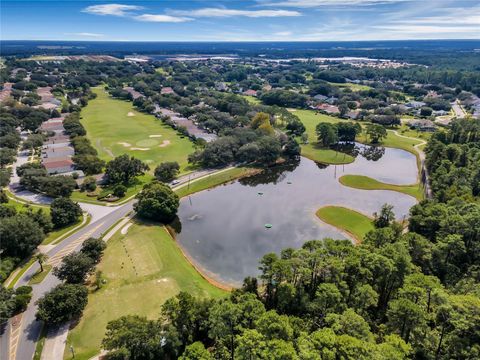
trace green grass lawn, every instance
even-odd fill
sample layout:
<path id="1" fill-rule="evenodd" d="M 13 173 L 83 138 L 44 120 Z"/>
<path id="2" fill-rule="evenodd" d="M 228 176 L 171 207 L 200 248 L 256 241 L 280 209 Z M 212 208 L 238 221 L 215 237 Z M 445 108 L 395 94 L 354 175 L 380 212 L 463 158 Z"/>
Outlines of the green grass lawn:
<path id="1" fill-rule="evenodd" d="M 46 205 L 38 205 L 31 203 L 26 202 L 23 200 L 17 197 L 7 189 L 4 189 L 4 190 L 8 197 L 8 201 L 5 205 L 9 207 L 15 208 L 17 212 L 22 212 L 26 211 L 30 208 L 35 211 L 39 209 L 43 209 L 48 215 L 50 212 L 50 207 Z"/>
<path id="2" fill-rule="evenodd" d="M 326 206 L 319 209 L 316 214 L 322 221 L 349 233 L 355 238 L 358 243 L 362 241 L 364 237 L 369 231 L 375 229 L 372 223 L 372 219 L 365 215 L 353 210 L 344 207 L 336 206 Z"/>
<path id="3" fill-rule="evenodd" d="M 257 171 L 252 168 L 241 167 L 239 168 L 235 168 L 229 169 L 220 173 L 216 173 L 192 182 L 189 186 L 185 185 L 175 190 L 175 191 L 179 197 L 183 197 L 194 193 L 214 187 L 254 173 Z"/>
<path id="4" fill-rule="evenodd" d="M 263 103 L 261 101 L 261 100 L 256 97 L 247 95 L 239 95 L 242 97 L 246 100 L 251 104 L 255 105 Z"/>
<path id="5" fill-rule="evenodd" d="M 182 290 L 198 296 L 221 297 L 228 293 L 212 285 L 200 275 L 185 258 L 175 241 L 162 226 L 136 222 L 129 229 L 127 235 L 122 235 L 120 231 L 110 239 L 102 261 L 98 266 L 107 282 L 100 290 L 94 291 L 90 294 L 88 304 L 79 323 L 69 334 L 68 342 L 74 346 L 76 351 L 76 359 L 88 359 L 99 352 L 101 342 L 108 322 L 124 315 L 135 314 L 146 316 L 151 319 L 158 318 L 161 306 L 167 299 L 175 295 Z M 64 358 L 71 358 L 67 348 Z"/>
<path id="6" fill-rule="evenodd" d="M 423 199 L 423 190 L 419 184 L 404 185 L 400 185 L 384 183 L 369 177 L 360 175 L 345 175 L 339 178 L 339 180 L 342 185 L 358 189 L 369 190 L 388 190 L 400 192 L 414 197 L 419 201 Z"/>
<path id="7" fill-rule="evenodd" d="M 343 120 L 329 115 L 318 113 L 312 110 L 294 110 L 292 113 L 298 116 L 304 125 L 308 136 L 309 144 L 301 144 L 302 151 L 302 155 L 312 160 L 323 163 L 330 164 L 344 164 L 353 162 L 355 160 L 352 156 L 329 149 L 320 148 L 317 144 L 317 138 L 315 130 L 318 123 L 322 122 L 337 123 Z"/>
<path id="8" fill-rule="evenodd" d="M 371 89 L 371 87 L 366 85 L 359 84 L 353 83 L 330 83 L 331 85 L 336 86 L 340 88 L 349 88 L 353 91 L 362 91 Z"/>
<path id="9" fill-rule="evenodd" d="M 40 269 L 33 275 L 28 284 L 31 285 L 37 284 L 41 283 L 48 274 L 52 268 L 52 266 L 47 264 L 45 264 L 43 265 L 44 269 L 42 273 L 40 270 Z"/>
<path id="10" fill-rule="evenodd" d="M 112 98 L 101 87 L 97 87 L 92 90 L 97 95 L 96 99 L 91 100 L 81 113 L 81 121 L 87 131 L 87 135 L 94 147 L 98 150 L 100 158 L 108 161 L 117 156 L 126 153 L 146 162 L 151 167 L 151 171 L 160 163 L 166 161 L 177 161 L 180 165 L 183 172 L 188 165 L 187 156 L 194 151 L 193 143 L 186 137 L 182 137 L 174 130 L 157 119 L 152 115 L 142 113 L 135 110 L 132 103 Z"/>

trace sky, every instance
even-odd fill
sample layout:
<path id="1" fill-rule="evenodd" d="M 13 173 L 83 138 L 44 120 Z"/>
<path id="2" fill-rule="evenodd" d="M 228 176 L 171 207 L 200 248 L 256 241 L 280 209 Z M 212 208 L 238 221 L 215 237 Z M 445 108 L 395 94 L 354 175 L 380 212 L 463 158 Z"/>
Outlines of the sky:
<path id="1" fill-rule="evenodd" d="M 44 1 L 0 0 L 0 40 L 72 40 L 117 41 L 343 41 L 421 39 L 480 39 L 480 0 L 253 0 L 249 1 L 237 0 L 223 1 L 209 0 L 91 1 L 72 0 Z"/>

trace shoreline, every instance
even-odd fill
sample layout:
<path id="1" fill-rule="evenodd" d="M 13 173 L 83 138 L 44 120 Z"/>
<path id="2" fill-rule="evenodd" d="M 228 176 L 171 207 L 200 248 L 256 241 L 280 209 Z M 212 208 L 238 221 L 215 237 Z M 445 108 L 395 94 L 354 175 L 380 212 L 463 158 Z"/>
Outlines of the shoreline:
<path id="1" fill-rule="evenodd" d="M 363 213 L 353 209 L 345 207 L 346 206 L 330 205 L 326 205 L 317 209 L 315 213 L 315 217 L 319 220 L 328 225 L 333 227 L 343 233 L 350 235 L 354 243 L 354 245 L 360 245 L 363 241 L 364 240 L 360 238 L 355 235 L 351 232 L 346 229 L 340 227 L 325 220 L 318 215 L 318 212 L 322 209 L 329 207 L 333 207 L 340 208 L 354 212 L 358 213 L 360 215 L 364 216 L 369 219 L 373 221 L 373 218 Z"/>
<path id="2" fill-rule="evenodd" d="M 163 227 L 170 236 L 170 237 L 177 247 L 178 247 L 186 261 L 190 264 L 202 278 L 206 280 L 209 284 L 227 292 L 231 292 L 233 290 L 237 288 L 231 284 L 215 279 L 214 278 L 209 271 L 205 269 L 196 263 L 190 255 L 181 245 L 177 240 L 175 235 L 175 231 L 168 226 L 164 225 Z"/>

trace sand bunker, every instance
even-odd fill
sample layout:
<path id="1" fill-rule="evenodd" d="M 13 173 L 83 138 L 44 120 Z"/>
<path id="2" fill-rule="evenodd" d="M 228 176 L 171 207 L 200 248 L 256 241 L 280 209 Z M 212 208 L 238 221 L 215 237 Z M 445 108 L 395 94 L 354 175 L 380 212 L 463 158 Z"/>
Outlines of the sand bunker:
<path id="1" fill-rule="evenodd" d="M 136 116 L 135 113 L 131 112 L 128 112 L 127 116 L 130 117 Z"/>
<path id="2" fill-rule="evenodd" d="M 161 137 L 163 136 L 159 134 L 155 134 L 153 135 L 149 135 L 150 138 L 156 138 Z"/>
<path id="3" fill-rule="evenodd" d="M 131 147 L 131 144 L 126 142 L 119 142 L 117 143 L 125 147 Z"/>
<path id="4" fill-rule="evenodd" d="M 158 146 L 161 147 L 165 147 L 169 145 L 170 145 L 171 142 L 169 140 L 165 140 L 162 142 L 163 143 Z"/>
<path id="5" fill-rule="evenodd" d="M 146 151 L 150 150 L 150 148 L 145 148 L 133 147 L 129 149 L 131 150 Z"/>

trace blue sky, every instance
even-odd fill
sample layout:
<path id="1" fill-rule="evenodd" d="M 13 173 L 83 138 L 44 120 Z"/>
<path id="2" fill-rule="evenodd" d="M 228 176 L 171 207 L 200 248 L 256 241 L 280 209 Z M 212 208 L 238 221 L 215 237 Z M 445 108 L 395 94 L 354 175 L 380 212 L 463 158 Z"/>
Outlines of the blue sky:
<path id="1" fill-rule="evenodd" d="M 293 0 L 214 1 L 190 0 L 170 1 L 157 0 L 143 1 L 79 1 L 75 0 L 45 1 L 0 0 L 1 30 L 0 39 L 5 40 L 40 40 L 189 41 L 331 41 L 356 40 L 440 39 L 480 39 L 480 1 L 476 0 Z"/>

